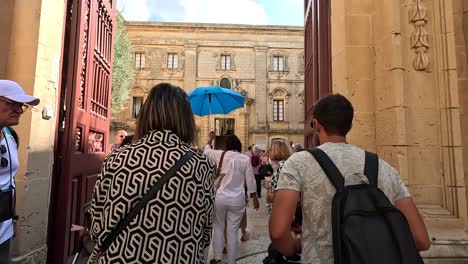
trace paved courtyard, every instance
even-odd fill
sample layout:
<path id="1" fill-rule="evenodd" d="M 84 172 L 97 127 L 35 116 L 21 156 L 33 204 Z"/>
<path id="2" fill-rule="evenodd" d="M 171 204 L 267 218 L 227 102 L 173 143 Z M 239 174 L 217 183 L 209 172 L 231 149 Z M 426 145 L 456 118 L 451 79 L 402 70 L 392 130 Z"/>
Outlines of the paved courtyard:
<path id="1" fill-rule="evenodd" d="M 265 205 L 264 194 L 260 200 L 260 207 L 258 211 L 255 211 L 252 207 L 251 201 L 247 209 L 248 215 L 248 229 L 251 233 L 250 240 L 243 242 L 239 241 L 239 252 L 238 254 L 237 263 L 242 264 L 259 264 L 263 263 L 262 260 L 266 257 L 266 253 L 270 240 L 268 232 L 268 221 L 269 217 L 268 210 Z M 209 251 L 208 261 L 213 258 L 212 255 L 212 247 L 210 247 L 210 253 Z M 242 236 L 239 230 L 239 238 Z M 223 255 L 226 261 L 226 254 Z"/>

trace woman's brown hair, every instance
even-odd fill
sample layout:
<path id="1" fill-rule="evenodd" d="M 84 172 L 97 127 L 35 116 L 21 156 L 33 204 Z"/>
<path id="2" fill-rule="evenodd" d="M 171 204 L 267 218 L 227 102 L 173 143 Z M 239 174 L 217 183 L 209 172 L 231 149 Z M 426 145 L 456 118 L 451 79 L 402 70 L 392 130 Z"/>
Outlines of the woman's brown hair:
<path id="1" fill-rule="evenodd" d="M 152 88 L 145 102 L 139 112 L 136 124 L 136 129 L 135 138 L 139 139 L 143 137 L 151 131 L 158 130 L 170 130 L 176 134 L 184 143 L 193 144 L 196 137 L 196 126 L 189 99 L 184 90 L 178 87 L 168 83 L 160 83 Z"/>
<path id="2" fill-rule="evenodd" d="M 279 140 L 277 141 L 272 142 L 270 150 L 270 159 L 276 161 L 280 161 L 288 159 L 291 155 L 291 151 L 290 147 L 284 142 Z"/>

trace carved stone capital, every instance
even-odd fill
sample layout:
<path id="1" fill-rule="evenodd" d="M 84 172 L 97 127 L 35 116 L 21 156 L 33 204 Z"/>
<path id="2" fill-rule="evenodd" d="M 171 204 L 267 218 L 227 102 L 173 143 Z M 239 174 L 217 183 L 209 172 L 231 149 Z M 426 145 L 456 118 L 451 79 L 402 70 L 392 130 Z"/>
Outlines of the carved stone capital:
<path id="1" fill-rule="evenodd" d="M 418 71 L 428 71 L 430 64 L 430 60 L 427 51 L 430 47 L 429 42 L 429 34 L 425 27 L 427 24 L 428 19 L 427 16 L 427 9 L 424 4 L 422 0 L 413 0 L 413 4 L 409 10 L 409 20 L 414 26 L 414 30 L 411 35 L 410 42 L 411 47 L 415 52 L 415 57 L 413 60 L 413 67 Z"/>

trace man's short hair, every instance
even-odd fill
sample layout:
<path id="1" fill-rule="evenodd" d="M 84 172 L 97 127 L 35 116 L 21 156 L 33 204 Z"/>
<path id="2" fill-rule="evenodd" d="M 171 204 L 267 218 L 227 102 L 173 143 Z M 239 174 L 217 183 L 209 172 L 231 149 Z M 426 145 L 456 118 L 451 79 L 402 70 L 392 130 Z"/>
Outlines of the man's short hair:
<path id="1" fill-rule="evenodd" d="M 328 135 L 336 135 L 345 136 L 351 130 L 354 113 L 353 107 L 351 103 L 347 98 L 342 95 L 337 93 L 324 97 L 318 101 L 315 105 L 313 109 L 313 117 L 322 125 Z"/>

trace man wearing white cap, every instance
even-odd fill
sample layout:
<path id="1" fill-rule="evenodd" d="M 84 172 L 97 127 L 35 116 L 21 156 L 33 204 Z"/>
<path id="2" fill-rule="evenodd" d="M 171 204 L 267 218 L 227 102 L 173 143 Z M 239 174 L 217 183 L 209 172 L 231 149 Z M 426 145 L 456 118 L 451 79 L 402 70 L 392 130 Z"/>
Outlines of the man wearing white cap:
<path id="1" fill-rule="evenodd" d="M 16 133 L 11 127 L 19 124 L 19 118 L 29 107 L 38 105 L 40 101 L 38 98 L 28 95 L 24 91 L 16 82 L 8 80 L 0 80 L 0 162 L 0 254 L 0 264 L 10 263 L 10 243 L 14 233 L 13 222 L 16 222 L 17 218 L 15 211 L 15 185 L 14 178 L 19 167 L 18 154 L 17 156 L 18 138 Z"/>

